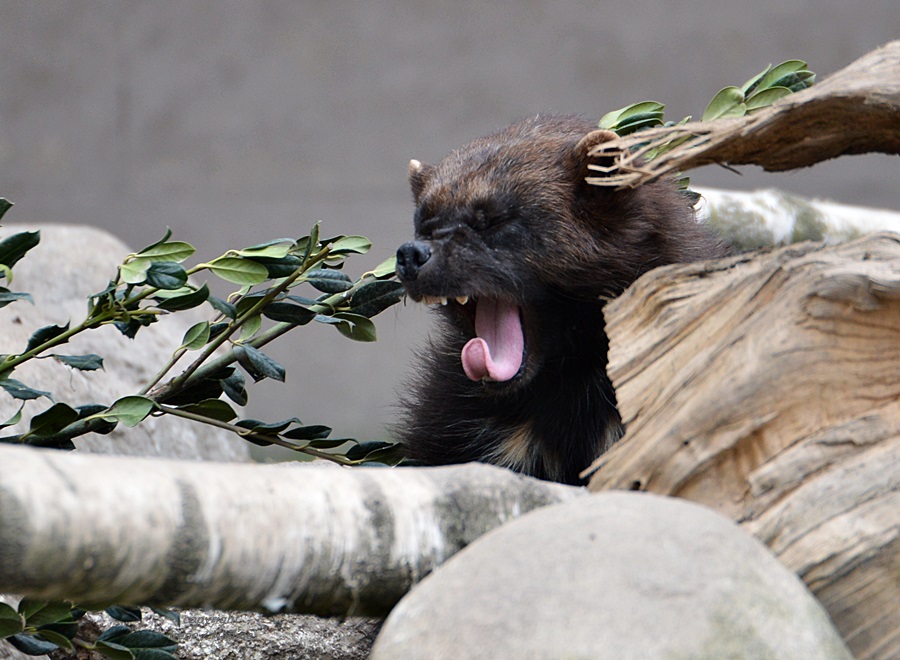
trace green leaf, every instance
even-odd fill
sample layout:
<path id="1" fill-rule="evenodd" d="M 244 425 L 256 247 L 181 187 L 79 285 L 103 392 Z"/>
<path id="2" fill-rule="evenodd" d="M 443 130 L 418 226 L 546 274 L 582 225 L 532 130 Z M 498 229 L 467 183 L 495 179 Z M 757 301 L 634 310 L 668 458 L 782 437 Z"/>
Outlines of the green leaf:
<path id="1" fill-rule="evenodd" d="M 68 322 L 63 326 L 53 325 L 49 326 L 45 326 L 39 329 L 32 334 L 28 341 L 25 352 L 30 351 L 56 338 L 69 330 L 69 324 Z"/>
<path id="2" fill-rule="evenodd" d="M 345 274 L 335 270 L 316 269 L 310 271 L 306 276 L 306 281 L 319 291 L 331 294 L 343 292 L 351 288 L 353 284 L 351 279 Z"/>
<path id="3" fill-rule="evenodd" d="M 279 278 L 289 276 L 302 266 L 302 260 L 294 255 L 288 255 L 279 259 L 270 258 L 246 257 L 260 264 L 266 268 L 269 278 Z"/>
<path id="4" fill-rule="evenodd" d="M 0 602 L 0 640 L 23 631 L 23 619 L 16 610 L 6 603 Z"/>
<path id="5" fill-rule="evenodd" d="M 320 227 L 317 222 L 312 228 L 309 236 L 299 238 L 296 242 L 296 250 L 299 254 L 303 263 L 307 260 L 315 249 L 317 248 L 319 243 Z"/>
<path id="6" fill-rule="evenodd" d="M 104 631 L 98 636 L 97 641 L 116 643 L 124 636 L 131 633 L 131 629 L 127 626 L 121 625 L 116 625 Z"/>
<path id="7" fill-rule="evenodd" d="M 801 60 L 788 60 L 772 68 L 763 76 L 756 88 L 761 91 L 774 85 L 782 78 L 788 75 L 807 69 L 807 63 Z"/>
<path id="8" fill-rule="evenodd" d="M 222 333 L 229 329 L 231 323 L 223 321 L 210 324 L 209 340 L 213 340 L 217 338 Z"/>
<path id="9" fill-rule="evenodd" d="M 16 425 L 21 421 L 22 415 L 22 411 L 25 404 L 23 403 L 19 408 L 16 413 L 4 422 L 0 424 L 0 429 L 5 428 Z"/>
<path id="10" fill-rule="evenodd" d="M 279 434 L 292 424 L 301 424 L 300 420 L 295 417 L 290 419 L 267 423 L 255 419 L 249 418 L 236 422 L 235 425 L 252 431 L 273 434 Z"/>
<path id="11" fill-rule="evenodd" d="M 26 597 L 19 604 L 19 613 L 25 617 L 27 626 L 31 627 L 35 627 L 47 624 L 61 622 L 68 622 L 72 620 L 71 613 L 71 605 L 66 603 L 41 601 Z"/>
<path id="12" fill-rule="evenodd" d="M 370 274 L 376 278 L 381 279 L 394 276 L 396 272 L 396 255 L 394 255 L 382 262 L 372 270 Z"/>
<path id="13" fill-rule="evenodd" d="M 141 610 L 139 607 L 114 605 L 105 609 L 105 612 L 114 619 L 123 622 L 137 622 L 142 620 Z"/>
<path id="14" fill-rule="evenodd" d="M 30 423 L 29 433 L 36 437 L 47 437 L 58 433 L 70 424 L 78 420 L 79 415 L 76 410 L 64 403 L 56 403 L 47 410 L 33 417 Z"/>
<path id="15" fill-rule="evenodd" d="M 375 326 L 371 320 L 361 315 L 350 313 L 341 312 L 334 314 L 334 318 L 339 319 L 341 322 L 336 325 L 338 331 L 345 336 L 356 341 L 365 342 L 374 342 L 377 338 Z"/>
<path id="16" fill-rule="evenodd" d="M 120 279 L 127 284 L 138 285 L 143 284 L 146 280 L 148 270 L 153 262 L 148 258 L 137 257 L 131 259 L 119 266 Z"/>
<path id="17" fill-rule="evenodd" d="M 247 344 L 236 345 L 234 351 L 240 364 L 257 382 L 265 378 L 270 378 L 284 383 L 285 375 L 285 371 L 284 367 L 261 351 Z"/>
<path id="18" fill-rule="evenodd" d="M 141 649 L 153 649 L 169 651 L 174 651 L 177 647 L 176 642 L 161 633 L 149 630 L 136 630 L 120 637 L 115 642 L 134 651 Z M 136 658 L 142 657 L 136 654 Z"/>
<path id="19" fill-rule="evenodd" d="M 187 273 L 181 265 L 173 261 L 154 261 L 146 272 L 146 283 L 156 288 L 168 290 L 175 290 L 179 289 L 185 285 L 188 279 Z"/>
<path id="20" fill-rule="evenodd" d="M 0 380 L 0 388 L 4 389 L 9 394 L 14 398 L 21 400 L 31 400 L 44 396 L 52 401 L 52 396 L 50 392 L 37 390 L 29 387 L 17 380 L 10 378 Z"/>
<path id="21" fill-rule="evenodd" d="M 146 418 L 156 407 L 155 402 L 147 397 L 134 395 L 124 397 L 118 400 L 104 412 L 91 416 L 94 417 L 119 422 L 128 427 L 134 427 Z"/>
<path id="22" fill-rule="evenodd" d="M 665 105 L 654 101 L 646 101 L 633 104 L 608 113 L 603 116 L 597 126 L 602 129 L 615 130 L 623 122 L 638 115 L 647 114 L 657 115 L 660 120 L 662 118 Z"/>
<path id="23" fill-rule="evenodd" d="M 209 341 L 210 335 L 210 325 L 208 321 L 204 321 L 191 326 L 185 333 L 181 347 L 190 350 L 196 350 L 201 348 Z"/>
<path id="24" fill-rule="evenodd" d="M 73 651 L 74 647 L 69 637 L 66 636 L 54 630 L 42 626 L 37 633 L 42 638 L 62 649 Z"/>
<path id="25" fill-rule="evenodd" d="M 103 369 L 103 357 L 97 354 L 89 354 L 78 356 L 73 356 L 54 354 L 51 356 L 61 363 L 69 367 L 83 371 L 91 371 Z"/>
<path id="26" fill-rule="evenodd" d="M 395 443 L 382 441 L 370 441 L 360 443 L 347 451 L 345 455 L 347 459 L 358 462 L 375 461 L 391 463 L 395 463 L 403 458 L 402 451 L 402 447 L 399 443 Z"/>
<path id="27" fill-rule="evenodd" d="M 37 635 L 29 633 L 21 633 L 9 637 L 6 639 L 14 648 L 27 655 L 35 656 L 48 654 L 58 650 L 57 645 L 44 639 Z"/>
<path id="28" fill-rule="evenodd" d="M 130 650 L 113 642 L 98 640 L 95 646 L 95 650 L 111 660 L 132 660 L 136 657 Z"/>
<path id="29" fill-rule="evenodd" d="M 167 227 L 166 233 L 162 239 L 142 249 L 139 254 L 151 252 L 168 241 L 172 234 L 171 228 Z"/>
<path id="30" fill-rule="evenodd" d="M 253 419 L 238 420 L 235 425 L 248 430 L 248 434 L 242 434 L 242 438 L 259 446 L 271 446 L 273 443 L 261 436 L 270 435 L 277 435 L 280 433 L 292 423 L 299 423 L 299 419 L 293 418 L 294 419 L 273 423 L 266 423 Z"/>
<path id="31" fill-rule="evenodd" d="M 293 301 L 298 303 L 304 306 L 312 306 L 318 304 L 319 301 L 312 299 L 300 296 L 292 295 L 288 295 L 286 298 Z"/>
<path id="32" fill-rule="evenodd" d="M 333 449 L 345 444 L 353 441 L 347 438 L 342 438 L 326 439 L 321 439 L 309 440 L 306 445 L 318 449 Z"/>
<path id="33" fill-rule="evenodd" d="M 204 283 L 198 290 L 190 290 L 186 293 L 173 297 L 155 296 L 162 299 L 155 305 L 159 308 L 168 311 L 182 311 L 196 307 L 207 301 L 210 295 L 208 286 Z"/>
<path id="34" fill-rule="evenodd" d="M 15 205 L 7 199 L 0 197 L 0 218 L 2 218 L 5 213 Z"/>
<path id="35" fill-rule="evenodd" d="M 39 243 L 40 239 L 40 231 L 24 232 L 15 234 L 1 241 L 0 242 L 0 263 L 11 268 L 31 249 Z"/>
<path id="36" fill-rule="evenodd" d="M 776 81 L 775 85 L 785 86 L 795 93 L 812 86 L 815 82 L 816 76 L 812 71 L 801 71 Z"/>
<path id="37" fill-rule="evenodd" d="M 664 125 L 661 119 L 651 117 L 647 117 L 620 125 L 616 130 L 616 133 L 621 136 L 632 134 L 648 128 L 652 128 Z"/>
<path id="38" fill-rule="evenodd" d="M 363 236 L 352 235 L 340 237 L 331 244 L 329 254 L 334 255 L 349 254 L 353 253 L 360 254 L 365 254 L 371 249 L 372 245 L 371 241 Z"/>
<path id="39" fill-rule="evenodd" d="M 314 320 L 317 322 L 329 325 L 339 325 L 344 322 L 341 319 L 330 316 L 323 314 L 317 314 Z"/>
<path id="40" fill-rule="evenodd" d="M 815 74 L 809 70 L 805 70 L 787 74 L 771 83 L 770 88 L 777 87 L 785 87 L 789 89 L 793 92 L 796 92 L 811 86 L 815 80 Z"/>
<path id="41" fill-rule="evenodd" d="M 227 318 L 234 320 L 237 316 L 237 312 L 235 306 L 217 297 L 210 295 L 206 301 L 217 311 Z"/>
<path id="42" fill-rule="evenodd" d="M 17 610 L 20 615 L 26 619 L 47 607 L 50 603 L 46 601 L 27 596 L 21 599 L 18 604 Z"/>
<path id="43" fill-rule="evenodd" d="M 754 94 L 747 99 L 745 104 L 748 113 L 756 111 L 769 106 L 774 102 L 779 99 L 792 94 L 791 90 L 786 87 L 776 86 L 762 90 Z"/>
<path id="44" fill-rule="evenodd" d="M 257 291 L 248 293 L 240 297 L 235 306 L 238 316 L 245 315 L 267 295 L 268 291 Z"/>
<path id="45" fill-rule="evenodd" d="M 772 66 L 771 63 L 762 71 L 745 82 L 740 89 L 742 93 L 746 96 L 753 93 L 757 88 L 762 78 L 771 70 Z"/>
<path id="46" fill-rule="evenodd" d="M 178 406 L 178 409 L 222 422 L 230 422 L 238 416 L 232 407 L 226 402 L 220 399 L 207 399 L 198 403 Z"/>
<path id="47" fill-rule="evenodd" d="M 215 275 L 224 280 L 232 283 L 247 286 L 256 285 L 268 280 L 268 272 L 264 266 L 251 260 L 239 257 L 229 257 L 225 256 L 214 260 L 206 265 Z"/>
<path id="48" fill-rule="evenodd" d="M 147 248 L 138 253 L 139 256 L 155 261 L 182 262 L 194 254 L 196 250 L 191 244 L 180 241 L 173 241 L 171 242 L 161 242 Z"/>
<path id="49" fill-rule="evenodd" d="M 3 287 L 0 287 L 0 308 L 4 307 L 9 304 L 18 300 L 27 300 L 33 304 L 35 303 L 31 295 L 27 293 L 12 292 Z"/>
<path id="50" fill-rule="evenodd" d="M 233 252 L 237 256 L 254 259 L 259 258 L 267 258 L 280 259 L 288 255 L 293 247 L 293 242 L 289 239 L 276 239 L 272 241 Z"/>
<path id="51" fill-rule="evenodd" d="M 142 327 L 146 327 L 157 321 L 155 316 L 132 317 L 126 322 L 119 321 L 114 324 L 117 329 L 125 336 L 133 340 L 137 333 Z"/>
<path id="52" fill-rule="evenodd" d="M 746 112 L 746 108 L 743 103 L 744 99 L 744 94 L 738 87 L 726 87 L 718 92 L 710 102 L 704 112 L 701 121 L 707 121 L 727 117 L 734 117 L 743 116 Z"/>
<path id="53" fill-rule="evenodd" d="M 285 438 L 297 440 L 310 440 L 323 439 L 328 437 L 332 431 L 331 427 L 320 425 L 312 425 L 308 426 L 300 426 L 292 429 L 281 434 Z"/>
<path id="54" fill-rule="evenodd" d="M 245 342 L 250 340 L 260 329 L 262 325 L 262 320 L 261 315 L 257 314 L 249 317 L 241 324 L 240 331 L 239 342 Z"/>
<path id="55" fill-rule="evenodd" d="M 176 611 L 163 608 L 155 607 L 149 608 L 156 614 L 169 620 L 176 624 L 178 626 L 182 625 L 181 624 L 180 614 Z"/>
<path id="56" fill-rule="evenodd" d="M 264 308 L 262 313 L 269 319 L 279 322 L 284 322 L 299 326 L 307 324 L 315 318 L 316 313 L 302 306 L 282 301 L 278 301 L 269 304 Z"/>
<path id="57" fill-rule="evenodd" d="M 235 368 L 232 373 L 225 378 L 219 380 L 219 383 L 225 395 L 238 405 L 243 406 L 247 404 L 248 400 L 248 396 L 245 387 L 245 380 L 243 374 Z"/>
<path id="58" fill-rule="evenodd" d="M 376 315 L 400 301 L 405 293 L 405 287 L 397 281 L 383 281 L 377 280 L 364 284 L 355 291 L 350 300 L 350 306 L 353 313 L 370 318 Z"/>

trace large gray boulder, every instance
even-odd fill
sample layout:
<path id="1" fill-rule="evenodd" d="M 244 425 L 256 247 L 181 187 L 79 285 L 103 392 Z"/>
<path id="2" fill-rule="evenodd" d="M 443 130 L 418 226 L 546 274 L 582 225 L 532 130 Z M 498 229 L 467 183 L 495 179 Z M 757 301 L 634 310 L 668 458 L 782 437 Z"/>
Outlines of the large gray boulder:
<path id="1" fill-rule="evenodd" d="M 378 637 L 371 657 L 375 660 L 415 658 L 746 658 L 847 658 L 851 657 L 823 608 L 795 575 L 780 564 L 762 544 L 740 530 L 733 522 L 704 507 L 681 500 L 637 493 L 605 493 L 537 510 L 478 539 L 414 588 L 393 610 Z"/>
<path id="2" fill-rule="evenodd" d="M 19 300 L 0 310 L 0 354 L 22 352 L 33 331 L 48 325 L 77 324 L 86 317 L 88 296 L 104 289 L 121 262 L 132 250 L 108 232 L 87 226 L 47 224 L 42 226 L 4 225 L 0 239 L 22 231 L 41 230 L 41 242 L 14 266 L 11 290 L 31 293 L 35 304 Z M 48 359 L 34 360 L 17 368 L 13 377 L 37 389 L 52 392 L 56 399 L 74 406 L 90 403 L 110 404 L 120 397 L 136 393 L 165 363 L 182 342 L 185 331 L 193 324 L 208 317 L 207 309 L 199 308 L 163 317 L 156 323 L 138 333 L 133 341 L 110 325 L 83 333 L 59 348 L 59 353 L 69 355 L 95 353 L 104 357 L 104 371 L 78 372 Z M 249 445 L 232 434 L 212 427 L 166 416 L 149 418 L 133 429 L 118 428 L 107 436 L 91 434 L 75 439 L 79 451 L 128 455 L 227 461 L 249 461 Z M 41 398 L 28 403 L 23 412 L 24 422 L 18 427 L 4 430 L 4 435 L 27 430 L 28 419 L 51 405 L 51 401 Z M 0 391 L 0 421 L 9 419 L 21 403 Z"/>

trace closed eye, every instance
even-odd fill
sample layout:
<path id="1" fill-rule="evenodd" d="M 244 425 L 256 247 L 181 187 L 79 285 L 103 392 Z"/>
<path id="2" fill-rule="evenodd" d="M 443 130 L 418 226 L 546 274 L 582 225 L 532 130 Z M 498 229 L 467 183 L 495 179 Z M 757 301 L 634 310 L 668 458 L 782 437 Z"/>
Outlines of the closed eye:
<path id="1" fill-rule="evenodd" d="M 473 229 L 477 231 L 483 231 L 504 223 L 510 219 L 509 215 L 492 209 L 482 208 L 476 208 L 472 213 L 467 220 L 467 224 Z"/>

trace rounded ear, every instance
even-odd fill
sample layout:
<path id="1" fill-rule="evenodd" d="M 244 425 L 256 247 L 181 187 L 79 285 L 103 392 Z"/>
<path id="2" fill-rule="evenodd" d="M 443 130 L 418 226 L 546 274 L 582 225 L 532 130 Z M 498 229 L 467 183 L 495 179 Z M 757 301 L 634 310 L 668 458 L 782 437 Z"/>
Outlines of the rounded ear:
<path id="1" fill-rule="evenodd" d="M 613 140 L 619 137 L 615 132 L 607 129 L 597 129 L 584 136 L 577 144 L 575 148 L 580 160 L 586 160 L 590 151 L 599 144 Z"/>
<path id="2" fill-rule="evenodd" d="M 433 168 L 427 165 L 423 165 L 419 160 L 411 159 L 408 165 L 408 177 L 415 201 L 418 202 L 428 180 L 433 172 Z"/>
<path id="3" fill-rule="evenodd" d="M 604 176 L 603 172 L 588 168 L 589 164 L 604 167 L 612 167 L 616 161 L 616 155 L 599 157 L 588 155 L 596 146 L 619 138 L 618 134 L 610 130 L 604 129 L 597 129 L 584 136 L 575 146 L 575 157 L 580 169 L 580 179 L 589 176 L 595 177 Z"/>

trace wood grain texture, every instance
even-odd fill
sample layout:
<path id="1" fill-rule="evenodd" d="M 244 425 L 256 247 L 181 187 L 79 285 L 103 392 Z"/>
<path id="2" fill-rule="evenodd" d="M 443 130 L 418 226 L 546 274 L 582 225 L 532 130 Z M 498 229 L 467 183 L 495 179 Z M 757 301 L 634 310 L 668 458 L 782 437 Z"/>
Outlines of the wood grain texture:
<path id="1" fill-rule="evenodd" d="M 607 330 L 611 341 L 609 370 L 627 432 L 622 441 L 592 465 L 591 490 L 637 489 L 699 501 L 731 516 L 770 547 L 782 561 L 800 575 L 822 601 L 857 657 L 892 657 L 900 653 L 900 491 L 900 235 L 883 233 L 831 248 L 809 243 L 769 252 L 653 271 L 606 308 Z"/>

